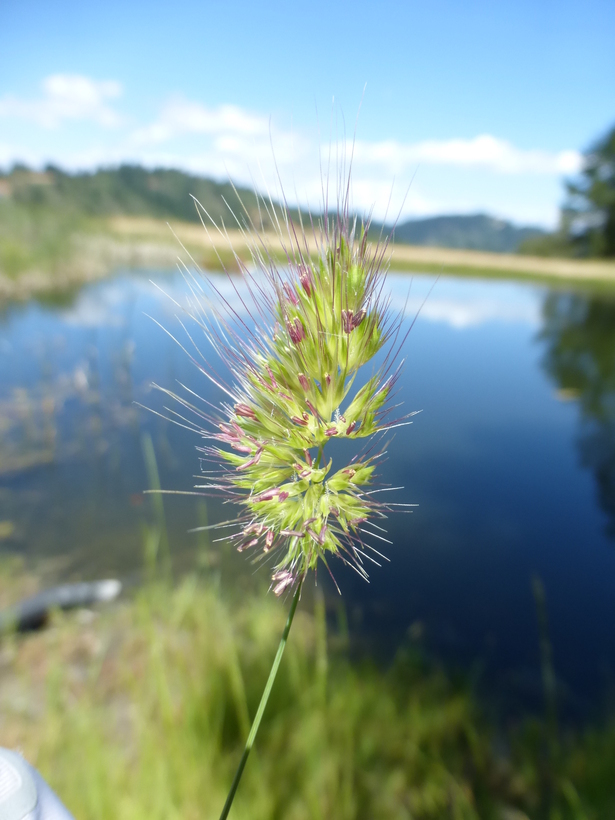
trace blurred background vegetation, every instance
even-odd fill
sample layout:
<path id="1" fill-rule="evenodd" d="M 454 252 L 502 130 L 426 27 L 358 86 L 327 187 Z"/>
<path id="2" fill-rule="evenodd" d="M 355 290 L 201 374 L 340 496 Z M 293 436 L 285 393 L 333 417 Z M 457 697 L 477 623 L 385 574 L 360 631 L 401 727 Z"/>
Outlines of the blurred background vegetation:
<path id="1" fill-rule="evenodd" d="M 521 248 L 523 252 L 541 255 L 568 256 L 581 258 L 594 257 L 615 258 L 615 126 L 590 147 L 584 156 L 584 167 L 578 179 L 568 181 L 566 186 L 567 198 L 561 212 L 559 229 L 555 233 L 525 240 Z"/>
<path id="2" fill-rule="evenodd" d="M 0 683 L 2 743 L 20 750 L 40 769 L 80 820 L 158 818 L 217 818 L 264 684 L 286 614 L 284 603 L 269 596 L 226 598 L 210 573 L 200 572 L 174 585 L 155 574 L 123 603 L 105 611 L 55 615 L 52 628 L 31 638 L 5 638 L 2 651 L 3 674 Z M 257 744 L 232 811 L 235 818 L 310 818 L 516 820 L 598 820 L 615 814 L 612 765 L 615 753 L 615 722 L 597 728 L 558 727 L 556 704 L 548 702 L 547 716 L 504 722 L 492 719 L 478 701 L 467 675 L 452 675 L 408 647 L 400 649 L 394 662 L 383 671 L 370 662 L 348 663 L 344 619 L 328 624 L 322 597 L 311 597 L 302 604 Z M 28 586 L 22 567 L 3 563 L 1 594 L 5 602 Z"/>
<path id="3" fill-rule="evenodd" d="M 87 266 L 87 262 L 79 257 L 92 251 L 91 246 L 80 247 L 80 239 L 114 235 L 114 230 L 107 218 L 115 216 L 143 217 L 199 222 L 199 216 L 191 195 L 199 200 L 205 210 L 220 224 L 229 223 L 231 229 L 238 227 L 229 210 L 230 207 L 245 220 L 247 214 L 258 222 L 259 213 L 254 192 L 244 189 L 236 191 L 230 183 L 223 184 L 171 170 L 150 171 L 136 166 L 122 166 L 116 169 L 104 169 L 93 173 L 69 174 L 50 166 L 43 171 L 34 171 L 23 166 L 17 166 L 0 177 L 0 273 L 12 278 L 29 271 L 49 272 L 52 278 L 61 278 L 61 268 L 71 264 Z M 168 242 L 173 238 L 162 221 L 154 231 L 149 230 L 149 239 Z M 270 227 L 268 216 L 263 212 L 264 227 Z"/>
<path id="4" fill-rule="evenodd" d="M 267 230 L 273 229 L 271 213 L 279 217 L 282 211 L 276 202 L 270 213 L 259 207 L 253 191 L 174 170 L 161 169 L 149 170 L 134 164 L 71 175 L 52 165 L 39 172 L 19 165 L 0 175 L 0 274 L 11 279 L 28 272 L 48 273 L 50 280 L 61 279 L 61 267 L 89 269 L 87 256 L 96 255 L 96 247 L 82 240 L 98 236 L 125 240 L 128 234 L 144 240 L 142 223 L 114 223 L 112 217 L 147 218 L 161 221 L 159 225 L 147 225 L 147 242 L 169 242 L 171 236 L 161 220 L 179 223 L 199 223 L 199 215 L 192 198 L 196 198 L 214 221 L 234 231 L 249 220 Z M 552 234 L 535 227 L 520 227 L 484 214 L 443 216 L 407 221 L 396 226 L 395 239 L 400 244 L 582 259 L 615 257 L 615 128 L 588 150 L 582 175 L 567 184 L 568 197 L 561 213 L 561 227 Z M 309 220 L 308 214 L 291 210 L 291 218 Z M 383 226 L 373 223 L 371 235 L 376 239 Z"/>

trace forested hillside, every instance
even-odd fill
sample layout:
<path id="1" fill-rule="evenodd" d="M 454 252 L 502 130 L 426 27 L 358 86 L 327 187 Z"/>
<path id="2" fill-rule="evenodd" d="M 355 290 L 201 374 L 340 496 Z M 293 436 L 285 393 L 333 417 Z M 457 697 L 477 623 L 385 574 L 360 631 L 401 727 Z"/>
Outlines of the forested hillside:
<path id="1" fill-rule="evenodd" d="M 8 173 L 0 176 L 0 195 L 15 207 L 40 213 L 51 208 L 55 213 L 71 214 L 77 217 L 100 217 L 120 215 L 141 216 L 197 222 L 199 218 L 192 197 L 196 198 L 216 222 L 224 222 L 230 226 L 236 224 L 230 209 L 242 220 L 247 212 L 256 223 L 262 217 L 267 227 L 269 220 L 266 212 L 259 212 L 255 192 L 245 188 L 234 189 L 230 182 L 223 183 L 175 170 L 162 169 L 148 170 L 140 166 L 123 165 L 117 168 L 103 169 L 93 172 L 69 174 L 55 167 L 48 167 L 42 172 L 36 172 L 19 165 Z M 545 235 L 539 228 L 519 227 L 483 214 L 469 216 L 456 215 L 410 220 L 397 226 L 394 237 L 398 243 L 504 252 L 515 252 L 522 241 Z M 374 225 L 375 232 L 381 225 Z"/>
<path id="2" fill-rule="evenodd" d="M 256 197 L 253 191 L 241 188 L 235 191 L 229 182 L 223 183 L 173 170 L 164 169 L 148 170 L 140 166 L 124 165 L 117 168 L 101 169 L 94 172 L 70 174 L 49 165 L 42 173 L 18 165 L 8 173 L 0 175 L 0 194 L 16 206 L 39 209 L 51 208 L 56 211 L 69 212 L 89 217 L 120 215 L 145 216 L 198 222 L 198 216 L 192 197 L 196 198 L 216 221 L 229 222 L 232 218 L 229 211 L 229 205 L 237 215 L 243 210 L 237 196 L 254 219 L 258 214 Z"/>
<path id="3" fill-rule="evenodd" d="M 407 221 L 397 227 L 395 233 L 395 241 L 409 244 L 453 248 L 479 250 L 506 253 L 516 252 L 522 242 L 544 236 L 546 232 L 536 227 L 518 227 L 509 222 L 482 214 L 474 215 L 448 215 Z"/>

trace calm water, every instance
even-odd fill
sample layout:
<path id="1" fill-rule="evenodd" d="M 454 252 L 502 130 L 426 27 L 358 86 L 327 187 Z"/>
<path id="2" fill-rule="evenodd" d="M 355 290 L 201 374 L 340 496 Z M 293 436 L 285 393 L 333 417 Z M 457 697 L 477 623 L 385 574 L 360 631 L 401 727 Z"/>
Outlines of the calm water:
<path id="1" fill-rule="evenodd" d="M 384 654 L 405 642 L 415 642 L 446 660 L 475 668 L 502 698 L 540 699 L 537 618 L 530 579 L 538 575 L 545 589 L 550 635 L 562 699 L 573 710 L 587 710 L 615 681 L 615 302 L 601 297 L 518 284 L 441 278 L 435 285 L 407 341 L 400 395 L 407 410 L 422 410 L 411 427 L 396 432 L 385 469 L 388 480 L 405 488 L 395 500 L 418 503 L 415 513 L 389 519 L 391 563 L 372 572 L 369 586 L 341 566 L 337 571 L 352 634 Z M 142 565 L 144 525 L 151 513 L 142 446 L 144 432 L 152 435 L 162 487 L 190 490 L 199 467 L 196 436 L 140 409 L 137 402 L 161 410 L 164 402 L 151 383 L 174 389 L 179 380 L 216 403 L 220 399 L 177 345 L 146 314 L 176 331 L 175 307 L 141 275 L 127 275 L 85 288 L 65 305 L 26 304 L 7 307 L 0 318 L 0 547 L 51 567 L 57 577 L 132 576 Z M 177 496 L 164 500 L 175 565 L 182 567 L 203 559 L 203 539 L 186 531 L 200 523 L 228 518 L 228 509 Z M 232 583 L 231 571 L 247 579 L 254 570 L 222 544 L 213 545 L 204 558 Z M 434 278 L 414 276 L 406 321 L 412 321 Z M 155 274 L 156 281 L 180 299 L 186 287 L 178 276 Z M 410 278 L 396 275 L 389 280 L 397 303 L 403 306 Z"/>

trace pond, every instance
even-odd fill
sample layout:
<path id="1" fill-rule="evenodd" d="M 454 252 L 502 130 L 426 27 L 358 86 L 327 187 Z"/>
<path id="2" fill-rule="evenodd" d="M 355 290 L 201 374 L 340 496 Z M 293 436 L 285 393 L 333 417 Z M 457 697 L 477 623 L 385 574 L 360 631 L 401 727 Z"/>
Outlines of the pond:
<path id="1" fill-rule="evenodd" d="M 503 702 L 539 705 L 542 696 L 537 608 L 531 580 L 538 578 L 544 589 L 548 628 L 562 704 L 573 713 L 586 713 L 613 686 L 615 670 L 615 299 L 604 295 L 507 282 L 396 274 L 388 277 L 395 305 L 405 309 L 405 323 L 415 322 L 404 347 L 405 364 L 398 391 L 406 409 L 423 411 L 393 436 L 382 472 L 393 486 L 402 486 L 395 501 L 418 504 L 411 515 L 392 515 L 387 522 L 390 562 L 372 570 L 369 585 L 340 565 L 335 570 L 351 635 L 376 655 L 388 658 L 400 645 L 416 645 L 435 656 L 473 670 Z M 26 303 L 6 306 L 0 314 L 0 546 L 4 553 L 18 553 L 59 578 L 138 577 L 142 567 L 146 523 L 152 519 L 151 497 L 142 493 L 153 481 L 143 462 L 151 440 L 162 488 L 191 491 L 199 471 L 198 437 L 139 406 L 163 412 L 164 398 L 151 384 L 177 391 L 178 381 L 216 404 L 222 398 L 157 322 L 173 333 L 181 331 L 173 301 L 150 283 L 148 274 L 127 272 L 84 288 L 60 304 Z M 219 570 L 225 583 L 249 583 L 254 570 L 245 557 L 232 555 L 229 547 L 188 530 L 229 517 L 229 507 L 190 496 L 167 496 L 163 501 L 174 566 L 179 570 L 203 562 Z M 181 301 L 187 288 L 179 274 L 150 274 L 166 293 Z M 338 605 L 333 586 L 324 582 L 332 613 Z"/>

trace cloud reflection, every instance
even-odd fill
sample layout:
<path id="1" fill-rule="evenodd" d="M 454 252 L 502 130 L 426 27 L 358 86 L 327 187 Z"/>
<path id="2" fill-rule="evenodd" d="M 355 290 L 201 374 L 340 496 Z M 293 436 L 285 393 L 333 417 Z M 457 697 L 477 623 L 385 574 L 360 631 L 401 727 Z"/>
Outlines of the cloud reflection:
<path id="1" fill-rule="evenodd" d="M 511 324 L 523 324 L 538 328 L 541 320 L 540 291 L 533 287 L 505 283 L 460 281 L 444 278 L 437 280 L 428 276 L 391 275 L 389 280 L 393 289 L 392 310 L 403 310 L 406 317 L 412 319 L 419 314 L 419 321 L 442 323 L 456 330 L 463 330 L 480 326 L 488 323 Z"/>

